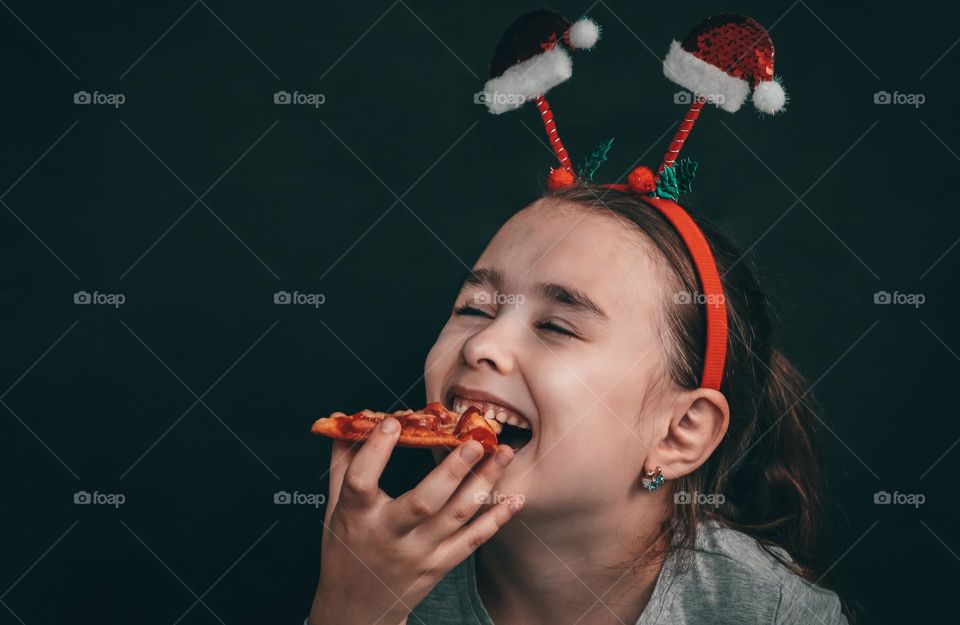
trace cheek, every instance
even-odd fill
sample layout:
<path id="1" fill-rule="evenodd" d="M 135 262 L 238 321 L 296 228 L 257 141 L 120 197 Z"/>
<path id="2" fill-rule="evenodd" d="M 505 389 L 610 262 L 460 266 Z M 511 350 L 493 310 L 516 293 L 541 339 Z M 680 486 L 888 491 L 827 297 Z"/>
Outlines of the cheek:
<path id="1" fill-rule="evenodd" d="M 534 391 L 538 396 L 538 404 L 550 407 L 550 413 L 585 415 L 594 423 L 615 420 L 613 413 L 625 420 L 628 416 L 635 417 L 642 399 L 651 363 L 637 357 L 637 352 L 622 345 L 635 343 L 608 338 L 602 342 L 536 350 L 535 371 L 527 358 L 528 381 L 537 387 Z"/>
<path id="2" fill-rule="evenodd" d="M 651 419 L 643 414 L 645 394 L 650 385 L 654 371 L 653 363 L 637 359 L 635 351 L 606 346 L 601 349 L 577 350 L 562 358 L 547 354 L 540 371 L 529 377 L 532 384 L 537 384 L 538 404 L 544 416 L 544 431 L 549 430 L 549 439 L 558 440 L 557 445 L 569 459 L 582 459 L 587 473 L 594 473 L 586 465 L 597 467 L 618 464 L 624 469 L 641 465 L 652 443 Z"/>
<path id="3" fill-rule="evenodd" d="M 427 402 L 443 400 L 441 396 L 445 381 L 458 362 L 464 338 L 451 331 L 449 322 L 441 332 L 426 358 L 424 378 L 427 398 Z"/>

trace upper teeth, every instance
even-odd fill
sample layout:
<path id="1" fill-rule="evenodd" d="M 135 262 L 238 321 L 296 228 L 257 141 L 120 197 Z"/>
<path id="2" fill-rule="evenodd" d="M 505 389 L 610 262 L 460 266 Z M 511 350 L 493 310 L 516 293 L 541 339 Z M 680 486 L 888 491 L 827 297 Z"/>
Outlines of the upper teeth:
<path id="1" fill-rule="evenodd" d="M 471 406 L 477 406 L 483 413 L 485 419 L 492 421 L 509 424 L 524 429 L 531 429 L 530 423 L 523 417 L 514 413 L 503 407 L 491 402 L 479 401 L 471 400 L 456 396 L 452 403 L 454 412 L 462 413 Z"/>

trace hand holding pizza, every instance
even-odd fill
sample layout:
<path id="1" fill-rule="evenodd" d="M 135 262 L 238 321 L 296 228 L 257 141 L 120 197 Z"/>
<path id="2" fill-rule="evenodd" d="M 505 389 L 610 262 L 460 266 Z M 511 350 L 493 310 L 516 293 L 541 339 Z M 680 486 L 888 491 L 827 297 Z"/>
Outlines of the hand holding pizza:
<path id="1" fill-rule="evenodd" d="M 330 489 L 322 542 L 321 573 L 309 620 L 310 625 L 394 624 L 403 622 L 413 608 L 423 599 L 441 578 L 485 542 L 523 506 L 520 501 L 497 503 L 468 523 L 488 498 L 500 475 L 513 459 L 513 451 L 504 444 L 482 461 L 484 447 L 476 440 L 466 441 L 449 454 L 418 486 L 394 500 L 379 488 L 379 480 L 400 434 L 400 423 L 392 416 L 382 420 L 359 449 L 353 449 L 350 442 L 335 439 L 331 458 Z"/>

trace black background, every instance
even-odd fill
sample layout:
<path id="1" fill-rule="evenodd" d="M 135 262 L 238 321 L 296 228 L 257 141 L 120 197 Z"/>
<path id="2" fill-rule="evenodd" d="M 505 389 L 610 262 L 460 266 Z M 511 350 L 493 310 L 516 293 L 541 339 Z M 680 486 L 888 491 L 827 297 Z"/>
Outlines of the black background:
<path id="1" fill-rule="evenodd" d="M 423 359 L 448 313 L 458 281 L 502 221 L 537 195 L 551 161 L 533 106 L 496 118 L 472 102 L 499 34 L 530 4 L 495 3 L 98 2 L 8 2 L 0 12 L 2 81 L 0 323 L 0 439 L 2 446 L 1 623 L 175 623 L 244 623 L 301 623 L 317 576 L 322 508 L 274 504 L 274 492 L 325 493 L 329 443 L 307 433 L 311 419 L 336 409 L 421 405 Z M 575 160 L 610 135 L 617 139 L 601 178 L 619 178 L 637 158 L 655 167 L 682 112 L 658 63 L 670 44 L 707 15 L 727 11 L 749 14 L 768 27 L 777 46 L 777 70 L 792 98 L 787 115 L 763 119 L 748 105 L 734 116 L 708 107 L 685 152 L 702 162 L 691 206 L 732 232 L 757 263 L 780 318 L 780 344 L 813 382 L 827 425 L 828 470 L 834 482 L 834 570 L 843 597 L 860 606 L 867 622 L 925 621 L 950 613 L 960 562 L 952 479 L 960 466 L 954 380 L 960 372 L 955 283 L 960 225 L 952 185 L 960 174 L 956 77 L 960 64 L 958 16 L 942 4 L 809 2 L 555 3 L 571 19 L 587 13 L 605 28 L 596 50 L 574 54 L 575 79 L 550 93 L 560 130 Z M 428 454 L 399 450 L 385 486 L 394 493 L 412 484 L 430 464 Z M 279 290 L 324 294 L 322 307 L 274 305 Z M 325 94 L 320 107 L 273 104 L 279 90 Z M 923 506 L 874 505 L 875 491 L 924 494 Z M 75 491 L 124 494 L 121 507 L 73 504 Z M 924 294 L 923 306 L 874 305 L 876 291 Z M 77 291 L 124 294 L 122 307 L 73 304 Z M 124 93 L 123 106 L 75 105 L 73 93 Z M 877 91 L 925 95 L 922 106 L 874 104 Z"/>

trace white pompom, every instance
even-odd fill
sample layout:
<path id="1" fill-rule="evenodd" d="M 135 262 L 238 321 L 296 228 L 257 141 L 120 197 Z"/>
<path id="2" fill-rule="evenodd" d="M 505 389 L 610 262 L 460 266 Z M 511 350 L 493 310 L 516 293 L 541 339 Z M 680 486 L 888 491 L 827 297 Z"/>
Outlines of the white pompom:
<path id="1" fill-rule="evenodd" d="M 592 20 L 588 18 L 582 18 L 575 22 L 570 28 L 568 32 L 568 41 L 571 47 L 578 49 L 589 49 L 594 46 L 598 39 L 600 30 L 598 25 Z"/>
<path id="2" fill-rule="evenodd" d="M 787 98 L 786 94 L 781 84 L 775 80 L 761 81 L 754 90 L 752 98 L 753 103 L 758 110 L 764 113 L 771 114 L 775 114 L 781 112 L 784 108 Z"/>

